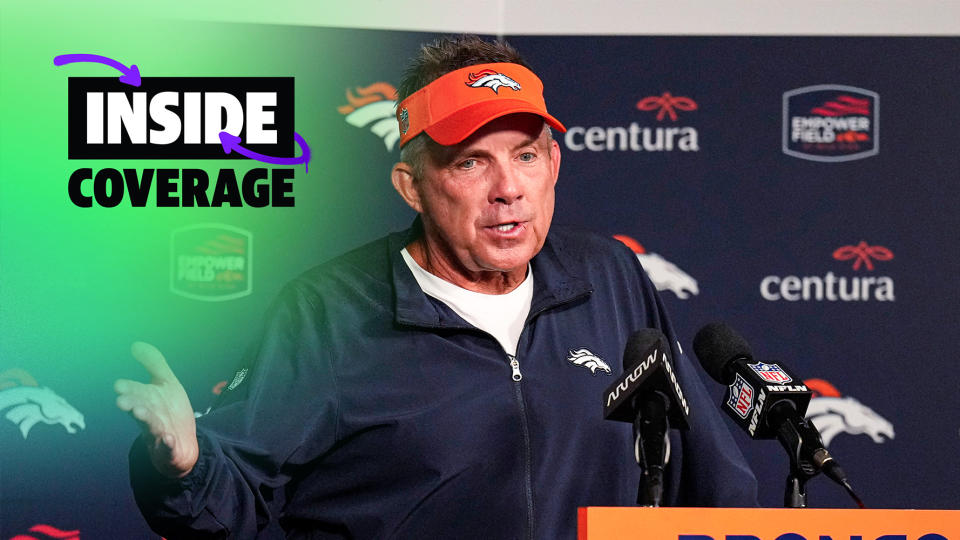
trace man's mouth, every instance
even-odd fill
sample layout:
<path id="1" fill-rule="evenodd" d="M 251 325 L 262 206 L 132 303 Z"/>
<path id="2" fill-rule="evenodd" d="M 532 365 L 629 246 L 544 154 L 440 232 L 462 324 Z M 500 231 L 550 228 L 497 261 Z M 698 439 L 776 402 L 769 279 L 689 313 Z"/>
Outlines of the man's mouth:
<path id="1" fill-rule="evenodd" d="M 501 232 L 508 232 L 519 226 L 519 222 L 510 222 L 499 225 L 492 227 Z"/>

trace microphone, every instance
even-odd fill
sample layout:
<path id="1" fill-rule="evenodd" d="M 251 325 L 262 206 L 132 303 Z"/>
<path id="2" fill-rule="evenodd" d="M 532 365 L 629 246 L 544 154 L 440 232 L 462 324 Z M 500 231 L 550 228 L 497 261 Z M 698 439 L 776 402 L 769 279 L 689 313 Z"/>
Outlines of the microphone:
<path id="1" fill-rule="evenodd" d="M 604 418 L 631 423 L 634 428 L 636 460 L 643 472 L 641 478 L 637 501 L 639 505 L 656 507 L 660 505 L 663 489 L 663 471 L 669 456 L 669 442 L 667 435 L 671 422 L 675 428 L 688 429 L 687 419 L 689 408 L 672 366 L 666 338 L 659 330 L 648 328 L 636 332 L 629 337 L 623 356 L 624 373 L 604 392 Z"/>
<path id="2" fill-rule="evenodd" d="M 715 380 L 728 387 L 720 407 L 754 439 L 778 439 L 790 456 L 791 464 L 807 479 L 822 471 L 830 478 L 845 488 L 862 508 L 862 503 L 852 490 L 843 471 L 824 446 L 819 431 L 803 417 L 813 394 L 802 381 L 781 363 L 766 363 L 754 360 L 746 340 L 730 327 L 722 323 L 713 323 L 702 328 L 696 335 L 693 342 L 694 352 L 706 372 Z M 789 504 L 790 494 L 788 485 L 788 506 L 805 505 L 802 492 L 793 494 L 795 504 Z"/>

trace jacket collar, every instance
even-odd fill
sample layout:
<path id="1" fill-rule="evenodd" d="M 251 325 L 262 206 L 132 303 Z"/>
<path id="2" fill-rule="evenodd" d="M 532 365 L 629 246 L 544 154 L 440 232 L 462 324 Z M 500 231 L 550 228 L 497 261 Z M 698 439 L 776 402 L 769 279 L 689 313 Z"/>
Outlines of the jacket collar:
<path id="1" fill-rule="evenodd" d="M 395 321 L 400 324 L 436 328 L 473 328 L 444 304 L 428 297 L 422 290 L 404 261 L 400 252 L 407 245 L 423 233 L 422 223 L 418 214 L 409 230 L 390 235 L 388 239 L 388 257 L 391 266 L 394 296 Z M 534 279 L 534 291 L 527 322 L 542 312 L 590 294 L 593 289 L 590 283 L 574 274 L 564 263 L 562 240 L 554 234 L 549 233 L 542 249 L 531 261 Z"/>

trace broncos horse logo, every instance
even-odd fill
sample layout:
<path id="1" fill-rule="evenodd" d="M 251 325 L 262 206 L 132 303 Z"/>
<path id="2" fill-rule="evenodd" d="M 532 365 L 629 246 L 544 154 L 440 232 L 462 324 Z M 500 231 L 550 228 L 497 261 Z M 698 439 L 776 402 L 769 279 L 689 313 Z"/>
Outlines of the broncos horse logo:
<path id="1" fill-rule="evenodd" d="M 820 431 L 824 444 L 828 446 L 834 437 L 840 433 L 848 433 L 853 435 L 866 434 L 876 443 L 882 443 L 887 439 L 894 439 L 893 424 L 851 396 L 843 397 L 837 389 L 827 381 L 819 379 L 811 379 L 803 382 L 815 393 L 807 409 L 806 418 L 812 421 Z"/>
<path id="2" fill-rule="evenodd" d="M 365 87 L 357 87 L 355 93 L 348 89 L 346 93 L 346 97 L 349 104 L 338 107 L 338 112 L 345 115 L 345 120 L 351 125 L 362 128 L 368 126 L 371 131 L 382 139 L 388 151 L 392 150 L 400 136 L 397 129 L 396 108 L 395 100 L 397 96 L 396 88 L 385 82 L 377 82 Z"/>
<path id="3" fill-rule="evenodd" d="M 466 85 L 474 88 L 487 87 L 498 94 L 499 88 L 505 86 L 515 91 L 521 90 L 520 84 L 511 78 L 503 74 L 490 69 L 485 69 L 475 73 L 469 73 Z"/>
<path id="4" fill-rule="evenodd" d="M 625 235 L 617 235 L 613 237 L 628 246 L 636 255 L 642 266 L 658 291 L 671 290 L 679 299 L 687 299 L 691 294 L 698 295 L 699 290 L 697 281 L 674 264 L 655 253 L 648 253 L 642 245 L 634 239 Z"/>
<path id="5" fill-rule="evenodd" d="M 608 374 L 611 374 L 611 369 L 604 361 L 587 349 L 583 348 L 568 351 L 570 356 L 566 359 L 573 364 L 589 369 L 593 375 L 596 375 L 598 370 L 602 371 Z"/>
<path id="6" fill-rule="evenodd" d="M 78 429 L 86 429 L 83 415 L 62 398 L 47 387 L 39 387 L 31 375 L 21 369 L 11 369 L 0 374 L 0 411 L 8 410 L 4 417 L 18 425 L 25 440 L 31 430 L 37 423 L 44 423 L 49 425 L 60 424 L 71 434 L 76 433 Z"/>

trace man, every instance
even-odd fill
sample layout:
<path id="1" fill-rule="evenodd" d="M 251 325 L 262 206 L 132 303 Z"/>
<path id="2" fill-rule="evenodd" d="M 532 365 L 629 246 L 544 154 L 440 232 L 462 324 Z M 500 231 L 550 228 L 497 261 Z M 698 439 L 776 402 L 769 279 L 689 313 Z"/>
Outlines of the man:
<path id="1" fill-rule="evenodd" d="M 638 328 L 655 327 L 677 342 L 654 289 L 631 252 L 613 240 L 567 231 L 550 231 L 561 154 L 549 128 L 565 129 L 546 109 L 540 81 L 508 45 L 461 37 L 424 47 L 401 87 L 397 113 L 403 160 L 392 169 L 392 184 L 419 216 L 411 229 L 367 245 L 310 271 L 288 285 L 273 309 L 257 351 L 231 382 L 219 407 L 195 424 L 188 399 L 158 351 L 143 343 L 132 350 L 154 378 L 151 384 L 117 381 L 118 405 L 142 423 L 143 435 L 131 452 L 131 475 L 137 501 L 154 530 L 169 537 L 308 538 L 574 538 L 577 506 L 634 504 L 639 477 L 629 425 L 601 420 L 601 393 L 613 381 L 627 336 Z M 676 505 L 755 505 L 755 482 L 688 360 L 675 349 L 676 367 L 693 411 L 690 431 L 671 435 L 673 454 L 667 470 L 666 503 Z M 586 353 L 595 358 L 590 369 L 574 361 Z"/>

